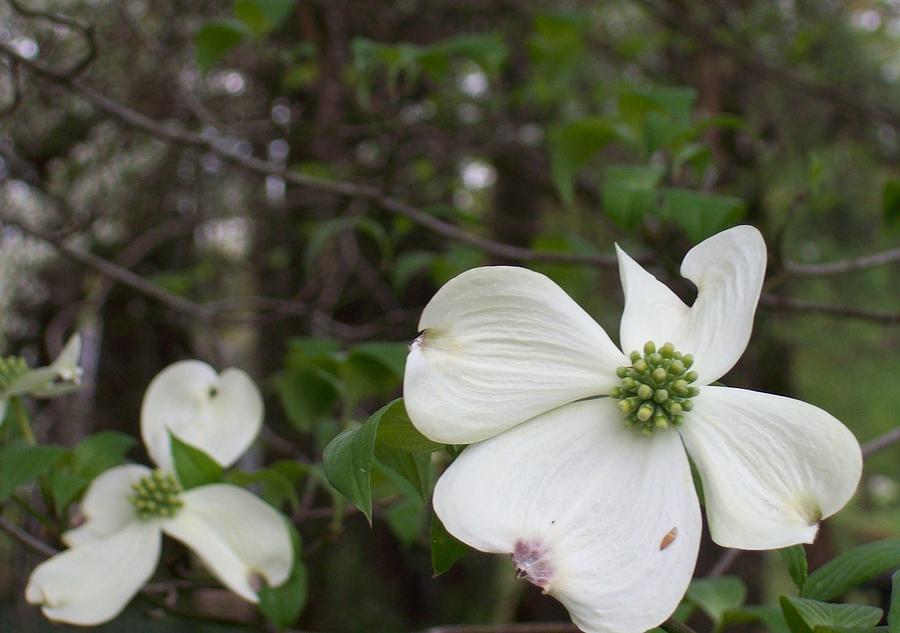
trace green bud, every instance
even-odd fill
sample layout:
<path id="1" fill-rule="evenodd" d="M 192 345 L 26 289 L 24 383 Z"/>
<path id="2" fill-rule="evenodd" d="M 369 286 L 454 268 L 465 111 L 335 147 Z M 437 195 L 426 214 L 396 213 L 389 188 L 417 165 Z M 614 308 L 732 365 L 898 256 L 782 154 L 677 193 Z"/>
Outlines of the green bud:
<path id="1" fill-rule="evenodd" d="M 685 370 L 685 366 L 681 360 L 675 360 L 670 364 L 668 372 L 675 376 L 682 374 Z"/>
<path id="2" fill-rule="evenodd" d="M 645 384 L 642 384 L 638 387 L 637 394 L 641 399 L 646 400 L 650 399 L 653 395 L 653 390 L 650 386 Z"/>
<path id="3" fill-rule="evenodd" d="M 651 375 L 652 379 L 658 384 L 663 384 L 667 377 L 666 370 L 661 367 L 656 367 L 653 371 Z"/>
<path id="4" fill-rule="evenodd" d="M 683 415 L 675 415 L 672 420 L 673 424 L 677 427 L 679 427 L 683 425 L 685 419 Z"/>
<path id="5" fill-rule="evenodd" d="M 667 390 L 663 389 L 658 389 L 654 391 L 653 397 L 654 401 L 658 403 L 662 403 L 669 399 L 669 394 Z"/>
<path id="6" fill-rule="evenodd" d="M 641 374 L 642 374 L 648 370 L 648 366 L 645 360 L 640 358 L 634 361 L 632 366 L 634 370 Z"/>
<path id="7" fill-rule="evenodd" d="M 683 357 L 682 361 L 684 365 L 686 368 L 690 368 L 693 364 L 694 360 L 693 356 L 691 354 L 687 354 Z"/>
<path id="8" fill-rule="evenodd" d="M 613 398 L 619 399 L 622 395 L 622 389 L 619 387 L 613 387 L 610 391 L 609 395 Z"/>
<path id="9" fill-rule="evenodd" d="M 638 383 L 631 377 L 628 377 L 623 379 L 621 383 L 623 388 L 627 390 L 632 390 L 636 388 Z"/>
<path id="10" fill-rule="evenodd" d="M 682 405 L 677 402 L 671 402 L 668 407 L 668 411 L 671 415 L 675 416 L 680 415 L 683 409 Z"/>
<path id="11" fill-rule="evenodd" d="M 687 395 L 689 386 L 686 380 L 680 379 L 671 384 L 670 390 L 679 395 Z"/>
<path id="12" fill-rule="evenodd" d="M 619 400 L 618 405 L 617 405 L 621 412 L 627 414 L 631 412 L 634 408 L 629 400 L 630 399 Z"/>
<path id="13" fill-rule="evenodd" d="M 659 350 L 660 354 L 665 358 L 671 358 L 675 352 L 674 345 L 670 342 L 666 342 Z"/>
<path id="14" fill-rule="evenodd" d="M 628 368 L 626 367 L 618 367 L 616 370 L 616 375 L 620 378 L 624 378 L 627 376 L 628 372 Z"/>
<path id="15" fill-rule="evenodd" d="M 691 411 L 693 408 L 693 401 L 689 399 L 685 399 L 681 404 L 682 407 L 685 412 Z"/>
<path id="16" fill-rule="evenodd" d="M 663 357 L 658 353 L 653 353 L 648 358 L 650 364 L 655 366 L 660 365 L 663 361 Z"/>
<path id="17" fill-rule="evenodd" d="M 644 404 L 637 410 L 636 416 L 641 422 L 645 422 L 650 419 L 653 414 L 654 410 L 653 406 L 648 404 Z"/>
<path id="18" fill-rule="evenodd" d="M 637 360 L 641 358 L 641 354 L 637 351 L 633 351 L 630 355 L 630 359 L 633 363 L 637 361 Z"/>
<path id="19" fill-rule="evenodd" d="M 668 419 L 663 415 L 658 416 L 654 416 L 653 420 L 654 426 L 658 429 L 664 429 L 668 427 Z"/>
<path id="20" fill-rule="evenodd" d="M 645 343 L 644 348 L 644 352 L 646 355 L 650 355 L 656 352 L 656 345 L 652 340 Z"/>
<path id="21" fill-rule="evenodd" d="M 698 395 L 700 390 L 696 387 L 690 387 L 688 391 L 688 397 L 694 397 Z"/>
<path id="22" fill-rule="evenodd" d="M 685 376 L 685 380 L 687 380 L 690 384 L 690 382 L 694 382 L 698 379 L 698 375 L 696 371 L 689 371 Z"/>

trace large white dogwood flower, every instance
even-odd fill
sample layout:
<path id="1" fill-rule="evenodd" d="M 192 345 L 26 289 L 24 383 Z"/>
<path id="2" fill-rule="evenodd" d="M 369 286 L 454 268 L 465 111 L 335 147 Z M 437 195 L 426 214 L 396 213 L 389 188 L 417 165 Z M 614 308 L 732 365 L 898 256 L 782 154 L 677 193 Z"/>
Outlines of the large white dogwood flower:
<path id="1" fill-rule="evenodd" d="M 701 534 L 701 516 L 687 455 L 701 474 L 711 536 L 721 546 L 748 549 L 778 548 L 814 540 L 818 522 L 841 508 L 852 496 L 861 474 L 861 451 L 852 433 L 833 416 L 809 404 L 789 398 L 711 384 L 735 365 L 749 339 L 766 266 L 766 246 L 757 229 L 741 225 L 705 240 L 685 255 L 680 273 L 695 284 L 699 294 L 690 308 L 619 248 L 618 255 L 626 302 L 620 329 L 621 352 L 601 327 L 547 277 L 518 267 L 486 267 L 467 271 L 444 285 L 425 308 L 406 366 L 404 393 L 409 418 L 422 433 L 438 442 L 469 445 L 442 475 L 434 491 L 434 509 L 450 533 L 477 550 L 511 555 L 518 573 L 560 600 L 580 628 L 591 633 L 639 633 L 660 624 L 674 611 L 692 578 Z"/>
<path id="2" fill-rule="evenodd" d="M 80 507 L 87 522 L 62 536 L 70 548 L 36 567 L 25 590 L 28 602 L 40 605 L 49 619 L 80 625 L 95 625 L 115 618 L 152 575 L 157 567 L 163 532 L 190 547 L 225 586 L 248 601 L 257 602 L 261 579 L 276 587 L 288 579 L 293 563 L 292 545 L 286 522 L 276 510 L 241 487 L 216 483 L 183 491 L 172 466 L 169 432 L 207 453 L 226 468 L 245 452 L 259 431 L 263 416 L 262 398 L 254 383 L 244 372 L 231 368 L 218 375 L 210 366 L 198 361 L 181 361 L 160 372 L 145 393 L 141 416 L 142 436 L 158 470 L 132 464 L 112 468 L 93 480 Z"/>

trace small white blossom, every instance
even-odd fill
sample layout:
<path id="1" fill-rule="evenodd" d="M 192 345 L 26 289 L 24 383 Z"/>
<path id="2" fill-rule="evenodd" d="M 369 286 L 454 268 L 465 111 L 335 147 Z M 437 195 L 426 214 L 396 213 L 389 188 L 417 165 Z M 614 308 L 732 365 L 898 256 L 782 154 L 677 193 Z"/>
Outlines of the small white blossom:
<path id="1" fill-rule="evenodd" d="M 4 362 L 22 363 L 23 371 L 15 376 L 7 376 L 8 384 L 0 390 L 0 426 L 3 423 L 9 399 L 18 396 L 28 395 L 38 398 L 51 398 L 67 394 L 79 388 L 81 384 L 82 369 L 79 365 L 82 343 L 80 335 L 76 333 L 70 337 L 58 356 L 50 365 L 28 370 L 21 359 L 8 359 Z"/>
<path id="2" fill-rule="evenodd" d="M 680 272 L 697 286 L 698 297 L 690 307 L 620 249 L 618 255 L 625 302 L 618 349 L 602 328 L 548 277 L 517 267 L 488 267 L 469 270 L 447 283 L 426 306 L 407 362 L 404 387 L 405 405 L 414 425 L 433 441 L 470 445 L 443 474 L 434 489 L 434 509 L 450 533 L 477 550 L 511 555 L 518 573 L 560 600 L 580 629 L 592 633 L 639 633 L 657 626 L 673 613 L 692 578 L 701 536 L 701 514 L 688 459 L 689 454 L 701 476 L 712 539 L 722 546 L 746 549 L 773 549 L 814 540 L 819 521 L 842 508 L 854 493 L 861 474 L 861 449 L 851 432 L 835 418 L 813 405 L 784 397 L 712 384 L 736 364 L 749 339 L 766 266 L 766 247 L 757 229 L 742 225 L 709 238 L 686 254 Z"/>
<path id="3" fill-rule="evenodd" d="M 80 625 L 95 625 L 114 619 L 156 571 L 164 532 L 187 545 L 225 586 L 244 599 L 256 603 L 259 578 L 276 587 L 288 579 L 294 560 L 289 531 L 282 516 L 273 508 L 243 488 L 224 484 L 212 484 L 181 491 L 172 462 L 169 431 L 186 443 L 204 451 L 225 467 L 233 464 L 255 439 L 263 418 L 263 401 L 256 386 L 244 372 L 231 368 L 218 375 L 208 364 L 187 360 L 168 367 L 153 380 L 144 398 L 141 416 L 142 433 L 148 452 L 159 468 L 155 471 L 135 463 L 112 468 L 93 480 L 80 507 L 86 523 L 62 535 L 70 548 L 39 565 L 33 572 L 26 589 L 26 600 L 41 606 L 45 615 L 53 620 Z"/>

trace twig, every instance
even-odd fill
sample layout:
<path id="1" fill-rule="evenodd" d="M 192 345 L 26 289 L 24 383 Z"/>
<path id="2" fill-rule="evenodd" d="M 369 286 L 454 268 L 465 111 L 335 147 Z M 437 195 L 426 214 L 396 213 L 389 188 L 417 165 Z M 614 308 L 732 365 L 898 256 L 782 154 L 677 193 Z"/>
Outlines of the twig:
<path id="1" fill-rule="evenodd" d="M 870 310 L 852 307 L 841 306 L 800 299 L 768 294 L 764 294 L 760 298 L 759 304 L 761 307 L 791 312 L 816 314 L 833 317 L 857 319 L 882 324 L 893 324 L 900 323 L 900 313 Z"/>
<path id="2" fill-rule="evenodd" d="M 873 454 L 894 444 L 900 443 L 900 425 L 884 434 L 867 442 L 862 445 L 862 453 L 864 458 L 867 458 Z"/>
<path id="3" fill-rule="evenodd" d="M 741 553 L 741 550 L 733 549 L 726 549 L 724 552 L 707 575 L 709 577 L 717 577 L 721 576 L 727 572 Z"/>
<path id="4" fill-rule="evenodd" d="M 46 556 L 52 556 L 58 553 L 56 549 L 29 534 L 3 517 L 0 517 L 0 530 L 2 530 L 23 544 L 35 551 Z"/>
<path id="5" fill-rule="evenodd" d="M 4 44 L 0 44 L 0 54 L 20 63 L 22 67 L 37 75 L 63 85 L 91 101 L 94 105 L 126 125 L 157 138 L 212 152 L 224 160 L 258 175 L 279 177 L 291 185 L 320 191 L 338 196 L 368 199 L 389 212 L 403 217 L 444 237 L 469 245 L 497 258 L 523 262 L 567 263 L 609 268 L 615 268 L 618 262 L 614 256 L 601 254 L 591 255 L 544 252 L 502 243 L 468 232 L 421 209 L 386 194 L 375 187 L 343 181 L 331 180 L 291 171 L 282 165 L 255 157 L 238 154 L 216 136 L 201 135 L 184 129 L 178 125 L 157 121 L 106 96 L 77 78 L 54 70 L 40 63 L 26 58 Z"/>
<path id="6" fill-rule="evenodd" d="M 823 276 L 841 274 L 889 264 L 900 261 L 900 247 L 883 252 L 831 262 L 814 264 L 802 264 L 789 261 L 785 261 L 783 267 L 785 271 L 794 276 Z"/>
<path id="7" fill-rule="evenodd" d="M 676 8 L 681 5 L 673 4 L 662 5 L 650 0 L 636 0 L 651 16 L 678 34 L 687 32 L 703 46 L 727 55 L 747 73 L 764 81 L 773 81 L 804 96 L 810 96 L 842 107 L 846 110 L 882 121 L 894 127 L 900 127 L 900 112 L 884 105 L 872 103 L 860 97 L 856 91 L 847 90 L 832 83 L 821 83 L 794 71 L 767 62 L 764 56 L 747 42 L 728 39 L 734 33 L 728 33 L 722 28 L 710 27 L 697 21 L 686 11 Z"/>

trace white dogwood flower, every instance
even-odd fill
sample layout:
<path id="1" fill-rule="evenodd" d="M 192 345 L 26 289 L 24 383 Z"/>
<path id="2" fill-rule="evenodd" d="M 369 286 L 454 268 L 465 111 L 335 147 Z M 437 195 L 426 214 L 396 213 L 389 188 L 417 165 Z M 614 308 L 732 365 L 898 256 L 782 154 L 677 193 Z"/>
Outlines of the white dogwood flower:
<path id="1" fill-rule="evenodd" d="M 24 359 L 18 357 L 0 358 L 0 426 L 3 423 L 10 398 L 27 395 L 39 398 L 51 398 L 67 394 L 79 387 L 82 371 L 79 365 L 82 343 L 80 335 L 76 333 L 70 337 L 57 357 L 50 365 L 33 369 L 29 369 Z"/>
<path id="2" fill-rule="evenodd" d="M 518 573 L 563 602 L 576 625 L 590 633 L 639 633 L 660 624 L 674 611 L 692 578 L 701 534 L 701 514 L 687 455 L 701 474 L 711 537 L 723 547 L 769 549 L 813 541 L 819 520 L 838 511 L 853 495 L 861 474 L 861 449 L 851 432 L 835 418 L 815 406 L 789 398 L 711 384 L 734 365 L 747 345 L 766 268 L 766 247 L 757 229 L 741 225 L 710 238 L 693 248 L 682 261 L 681 274 L 695 284 L 699 294 L 690 308 L 619 248 L 618 258 L 626 302 L 620 329 L 621 352 L 596 322 L 546 276 L 518 267 L 483 267 L 463 273 L 443 286 L 425 308 L 407 361 L 404 388 L 406 408 L 414 425 L 433 441 L 469 445 L 441 477 L 434 490 L 434 510 L 451 534 L 480 551 L 510 554 Z"/>
<path id="3" fill-rule="evenodd" d="M 257 602 L 261 579 L 276 587 L 288 579 L 293 563 L 292 545 L 286 522 L 276 510 L 243 488 L 224 484 L 212 484 L 183 490 L 172 467 L 169 432 L 210 455 L 225 468 L 235 462 L 254 440 L 263 419 L 263 402 L 257 387 L 244 372 L 231 368 L 219 374 L 200 361 L 183 361 L 166 368 L 153 380 L 143 399 L 141 426 L 147 449 L 158 470 L 132 464 L 112 468 L 93 480 L 80 507 L 86 523 L 62 535 L 70 548 L 39 565 L 33 572 L 26 589 L 26 600 L 40 606 L 49 619 L 80 625 L 95 625 L 115 618 L 153 574 L 157 566 L 164 532 L 188 546 L 226 587 L 248 601 Z"/>

